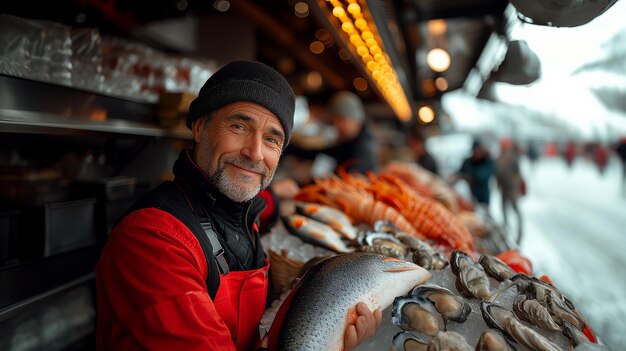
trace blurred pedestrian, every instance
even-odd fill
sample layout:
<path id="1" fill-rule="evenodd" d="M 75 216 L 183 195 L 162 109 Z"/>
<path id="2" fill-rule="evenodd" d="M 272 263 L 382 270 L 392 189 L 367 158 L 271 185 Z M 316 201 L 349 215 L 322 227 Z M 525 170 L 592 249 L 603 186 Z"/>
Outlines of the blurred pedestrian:
<path id="1" fill-rule="evenodd" d="M 334 158 L 338 167 L 350 172 L 365 173 L 378 170 L 379 163 L 376 140 L 372 134 L 366 119 L 365 109 L 361 100 L 355 93 L 347 91 L 339 91 L 330 98 L 328 107 L 332 118 L 332 122 L 338 134 L 337 142 L 332 146 L 320 149 L 306 149 L 291 143 L 284 153 L 307 159 L 313 159 L 321 153 Z"/>
<path id="2" fill-rule="evenodd" d="M 607 148 L 605 148 L 605 146 L 601 144 L 596 144 L 593 150 L 593 156 L 594 162 L 596 165 L 601 175 L 603 175 L 607 165 L 608 161 L 608 156 L 609 156 Z"/>
<path id="3" fill-rule="evenodd" d="M 620 139 L 615 148 L 615 151 L 619 158 L 621 162 L 622 166 L 622 193 L 626 195 L 626 136 Z"/>
<path id="4" fill-rule="evenodd" d="M 474 141 L 472 148 L 472 152 L 471 156 L 464 160 L 461 167 L 457 173 L 454 180 L 463 179 L 467 181 L 470 187 L 471 192 L 475 202 L 480 207 L 487 213 L 489 212 L 490 194 L 490 181 L 495 172 L 495 164 L 487 148 L 480 141 Z"/>
<path id="5" fill-rule="evenodd" d="M 528 158 L 530 162 L 531 168 L 534 169 L 534 167 L 539 157 L 539 152 L 535 144 L 536 143 L 530 142 L 528 145 L 526 152 Z"/>
<path id="6" fill-rule="evenodd" d="M 570 168 L 571 168 L 577 153 L 576 146 L 573 142 L 568 142 L 565 147 L 564 154 L 564 158 L 569 169 Z"/>
<path id="7" fill-rule="evenodd" d="M 434 174 L 438 174 L 438 168 L 437 164 L 435 160 L 427 150 L 424 136 L 420 132 L 416 131 L 408 134 L 408 145 L 412 152 L 415 160 L 419 165 L 426 169 Z"/>
<path id="8" fill-rule="evenodd" d="M 515 242 L 519 246 L 522 236 L 522 219 L 521 212 L 518 205 L 518 201 L 523 184 L 523 180 L 520 169 L 519 162 L 519 155 L 515 144 L 509 139 L 503 139 L 500 144 L 501 148 L 501 152 L 496 163 L 496 178 L 502 201 L 502 212 L 505 227 L 509 227 L 508 214 L 509 207 L 513 209 L 517 222 L 517 236 Z"/>

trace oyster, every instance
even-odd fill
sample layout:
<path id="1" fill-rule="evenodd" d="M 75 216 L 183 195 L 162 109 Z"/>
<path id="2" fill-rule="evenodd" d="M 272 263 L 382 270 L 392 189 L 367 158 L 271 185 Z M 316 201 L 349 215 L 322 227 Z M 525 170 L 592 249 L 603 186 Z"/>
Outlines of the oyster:
<path id="1" fill-rule="evenodd" d="M 607 348 L 599 344 L 591 343 L 585 334 L 570 323 L 564 320 L 563 327 L 563 334 L 569 339 L 571 343 L 574 347 L 573 351 L 608 351 Z"/>
<path id="2" fill-rule="evenodd" d="M 516 298 L 513 304 L 513 310 L 517 317 L 525 321 L 535 325 L 545 330 L 554 331 L 560 331 L 561 329 L 558 324 L 554 321 L 546 307 L 542 305 L 536 300 L 527 298 L 526 294 L 519 294 Z"/>
<path id="3" fill-rule="evenodd" d="M 406 331 L 398 333 L 393 337 L 393 346 L 396 351 L 427 351 L 428 347 L 428 340 L 424 340 L 423 338 L 416 334 Z"/>
<path id="4" fill-rule="evenodd" d="M 375 232 L 377 232 L 393 234 L 394 235 L 402 231 L 390 221 L 388 220 L 378 220 L 374 223 L 373 228 Z"/>
<path id="5" fill-rule="evenodd" d="M 472 347 L 468 344 L 464 337 L 460 334 L 455 332 L 450 331 L 448 332 L 440 332 L 431 339 L 428 346 L 428 351 L 473 351 Z"/>
<path id="6" fill-rule="evenodd" d="M 412 261 L 424 268 L 429 269 L 433 268 L 439 270 L 445 268 L 449 263 L 426 242 L 410 235 L 401 232 L 396 234 L 396 238 L 405 245 L 406 245 L 413 254 Z"/>
<path id="7" fill-rule="evenodd" d="M 570 309 L 564 299 L 560 299 L 554 294 L 547 294 L 545 302 L 547 307 L 554 319 L 557 323 L 562 325 L 566 321 L 570 323 L 580 330 L 583 330 L 586 324 L 582 316 L 575 311 Z"/>
<path id="8" fill-rule="evenodd" d="M 579 329 L 582 330 L 586 324 L 585 320 L 576 310 L 571 302 L 554 286 L 546 282 L 533 277 L 528 276 L 524 274 L 518 274 L 511 279 L 517 284 L 520 291 L 527 295 L 529 299 L 535 299 L 542 305 L 547 308 L 554 321 L 559 325 L 563 325 L 563 320 L 567 320 Z"/>
<path id="9" fill-rule="evenodd" d="M 481 301 L 481 309 L 484 320 L 489 327 L 498 329 L 510 338 L 532 350 L 543 351 L 562 351 L 558 346 L 540 334 L 525 325 L 515 317 L 514 313 L 501 306 L 485 301 Z"/>
<path id="10" fill-rule="evenodd" d="M 363 251 L 370 250 L 375 250 L 369 252 L 375 252 L 385 254 L 385 255 L 403 259 L 408 254 L 408 248 L 391 234 L 382 232 L 366 231 L 360 239 L 360 244 L 364 246 L 376 247 L 376 249 L 366 249 Z"/>
<path id="11" fill-rule="evenodd" d="M 436 309 L 443 317 L 446 321 L 450 320 L 459 323 L 461 323 L 465 321 L 471 311 L 471 307 L 467 301 L 462 297 L 455 294 L 451 291 L 443 287 L 432 284 L 422 284 L 414 288 L 410 293 L 411 295 L 423 297 L 433 302 Z"/>
<path id="12" fill-rule="evenodd" d="M 475 297 L 484 300 L 489 298 L 491 294 L 489 278 L 487 276 L 482 266 L 473 261 L 473 259 L 463 252 L 459 250 L 454 250 L 451 256 L 451 268 L 457 278 L 455 284 L 458 291 L 464 296 L 468 298 Z"/>
<path id="13" fill-rule="evenodd" d="M 433 258 L 429 252 L 423 249 L 410 249 L 410 251 L 412 255 L 412 262 L 425 269 L 430 270 L 432 267 Z"/>
<path id="14" fill-rule="evenodd" d="M 440 331 L 445 331 L 445 322 L 443 318 L 436 309 L 433 303 L 429 300 L 420 296 L 399 296 L 394 299 L 392 310 L 392 323 L 398 326 L 404 330 L 415 331 L 432 336 L 436 335 Z"/>
<path id="15" fill-rule="evenodd" d="M 503 281 L 512 278 L 516 273 L 510 266 L 498 258 L 494 256 L 490 255 L 482 255 L 479 262 L 482 266 L 487 274 L 495 279 L 499 281 Z"/>
<path id="16" fill-rule="evenodd" d="M 437 253 L 436 252 L 433 256 L 433 259 L 432 268 L 437 270 L 441 270 L 445 268 L 449 263 L 441 254 Z"/>
<path id="17" fill-rule="evenodd" d="M 501 332 L 495 329 L 488 329 L 483 331 L 479 338 L 478 342 L 476 346 L 475 351 L 516 351 L 516 349 L 512 346 L 508 342 Z"/>

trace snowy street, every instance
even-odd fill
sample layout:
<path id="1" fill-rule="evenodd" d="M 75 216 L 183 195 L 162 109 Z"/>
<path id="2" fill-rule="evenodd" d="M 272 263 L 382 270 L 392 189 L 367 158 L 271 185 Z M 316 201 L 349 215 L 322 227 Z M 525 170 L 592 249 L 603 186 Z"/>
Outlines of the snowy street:
<path id="1" fill-rule="evenodd" d="M 521 243 L 521 252 L 532 260 L 536 276 L 547 275 L 563 293 L 571 299 L 575 305 L 589 321 L 590 325 L 610 350 L 622 350 L 626 344 L 626 268 L 626 197 L 621 192 L 621 165 L 613 158 L 602 176 L 593 163 L 579 157 L 569 170 L 561 158 L 543 158 L 532 169 L 528 163 L 523 163 L 523 172 L 528 185 L 528 194 L 520 202 L 524 225 L 524 236 Z M 502 221 L 499 193 L 493 192 L 490 210 L 495 219 Z M 514 218 L 511 212 L 509 221 Z"/>

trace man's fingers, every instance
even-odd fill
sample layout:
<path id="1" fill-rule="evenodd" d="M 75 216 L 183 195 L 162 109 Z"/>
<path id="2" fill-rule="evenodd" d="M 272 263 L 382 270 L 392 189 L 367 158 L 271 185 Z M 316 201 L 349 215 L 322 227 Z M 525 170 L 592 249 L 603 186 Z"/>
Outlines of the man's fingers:
<path id="1" fill-rule="evenodd" d="M 349 325 L 351 326 L 348 326 L 345 333 L 344 342 L 344 351 L 349 351 L 356 347 L 358 344 L 357 334 L 356 329 L 354 325 Z"/>
<path id="2" fill-rule="evenodd" d="M 374 316 L 376 323 L 376 330 L 381 325 L 382 321 L 382 313 L 380 308 L 374 311 Z"/>
<path id="3" fill-rule="evenodd" d="M 367 323 L 367 319 L 363 316 L 359 316 L 356 321 L 355 326 L 356 327 L 357 339 L 359 343 L 366 337 L 367 333 L 368 326 Z"/>

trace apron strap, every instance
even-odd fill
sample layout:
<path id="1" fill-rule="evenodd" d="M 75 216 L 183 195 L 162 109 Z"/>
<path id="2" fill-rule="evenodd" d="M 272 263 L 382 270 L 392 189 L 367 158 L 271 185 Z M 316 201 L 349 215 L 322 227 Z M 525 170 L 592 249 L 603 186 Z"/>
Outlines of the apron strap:
<path id="1" fill-rule="evenodd" d="M 221 244 L 218 239 L 217 235 L 209 218 L 203 217 L 198 219 L 205 233 L 209 240 L 212 247 L 213 255 L 218 265 L 219 274 L 225 274 L 229 273 L 229 268 L 227 263 L 224 257 L 224 250 Z"/>

